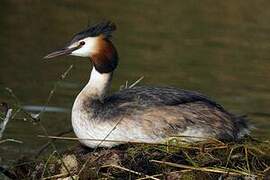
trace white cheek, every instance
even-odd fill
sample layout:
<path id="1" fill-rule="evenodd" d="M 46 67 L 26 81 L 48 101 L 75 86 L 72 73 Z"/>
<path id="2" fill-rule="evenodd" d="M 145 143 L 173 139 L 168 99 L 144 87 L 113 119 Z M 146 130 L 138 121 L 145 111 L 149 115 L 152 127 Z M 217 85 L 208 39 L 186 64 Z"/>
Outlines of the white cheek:
<path id="1" fill-rule="evenodd" d="M 84 41 L 85 43 L 81 48 L 76 50 L 71 53 L 71 55 L 76 56 L 85 57 L 89 57 L 90 53 L 93 53 L 94 52 L 96 48 L 96 44 L 97 38 L 96 38 L 88 37 L 90 38 L 86 38 L 80 41 Z"/>

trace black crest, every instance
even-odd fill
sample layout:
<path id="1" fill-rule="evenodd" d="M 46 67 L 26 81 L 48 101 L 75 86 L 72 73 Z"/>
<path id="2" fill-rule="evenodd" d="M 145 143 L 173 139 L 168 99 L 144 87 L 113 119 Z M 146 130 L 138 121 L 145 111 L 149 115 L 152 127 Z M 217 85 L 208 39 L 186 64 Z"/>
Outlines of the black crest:
<path id="1" fill-rule="evenodd" d="M 112 32 L 116 30 L 116 25 L 110 21 L 105 21 L 101 22 L 92 26 L 87 27 L 86 29 L 74 35 L 72 39 L 71 43 L 73 43 L 82 39 L 89 37 L 95 37 L 100 35 L 104 35 L 104 37 L 108 39 L 111 38 L 112 34 Z"/>

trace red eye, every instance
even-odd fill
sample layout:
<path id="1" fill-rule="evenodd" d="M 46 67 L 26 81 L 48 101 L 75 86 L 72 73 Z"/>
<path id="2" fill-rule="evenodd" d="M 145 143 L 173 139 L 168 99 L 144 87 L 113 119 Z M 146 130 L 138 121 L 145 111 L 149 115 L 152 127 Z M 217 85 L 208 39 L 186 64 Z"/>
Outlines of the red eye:
<path id="1" fill-rule="evenodd" d="M 86 42 L 82 41 L 81 40 L 80 45 L 84 45 L 85 43 Z"/>

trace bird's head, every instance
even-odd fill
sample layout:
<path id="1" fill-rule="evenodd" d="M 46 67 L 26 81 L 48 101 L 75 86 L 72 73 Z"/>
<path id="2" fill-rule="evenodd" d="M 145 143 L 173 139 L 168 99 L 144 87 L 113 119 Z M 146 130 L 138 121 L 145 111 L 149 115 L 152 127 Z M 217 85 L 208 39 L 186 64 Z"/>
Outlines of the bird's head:
<path id="1" fill-rule="evenodd" d="M 107 22 L 102 22 L 97 24 L 93 26 L 90 26 L 84 30 L 74 35 L 71 41 L 65 46 L 61 49 L 51 52 L 43 58 L 48 59 L 64 55 L 70 55 L 84 57 L 90 57 L 91 60 L 96 70 L 101 73 L 106 73 L 111 72 L 117 67 L 118 61 L 118 55 L 116 49 L 112 43 L 110 39 L 112 35 L 112 32 L 116 30 L 115 24 L 109 21 Z"/>

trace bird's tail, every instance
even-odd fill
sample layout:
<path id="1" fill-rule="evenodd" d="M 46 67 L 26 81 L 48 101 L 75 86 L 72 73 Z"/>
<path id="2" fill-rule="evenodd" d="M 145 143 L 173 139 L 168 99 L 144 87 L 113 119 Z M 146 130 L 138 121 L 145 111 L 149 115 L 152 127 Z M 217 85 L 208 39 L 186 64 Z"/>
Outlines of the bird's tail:
<path id="1" fill-rule="evenodd" d="M 250 134 L 251 129 L 252 129 L 255 127 L 250 124 L 248 119 L 246 115 L 242 115 L 244 116 L 235 116 L 235 127 L 239 128 L 238 129 L 238 133 L 236 135 L 236 139 L 239 140 Z"/>

